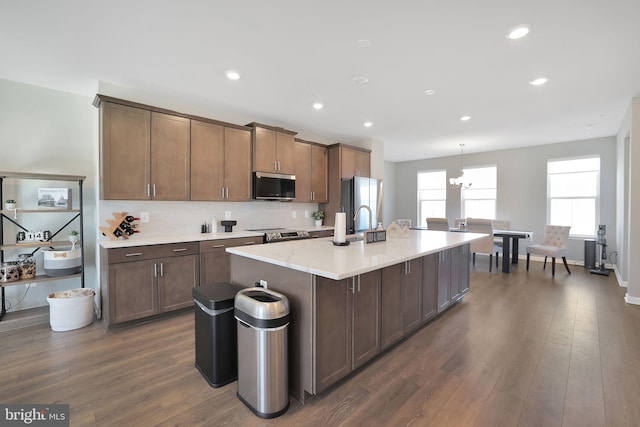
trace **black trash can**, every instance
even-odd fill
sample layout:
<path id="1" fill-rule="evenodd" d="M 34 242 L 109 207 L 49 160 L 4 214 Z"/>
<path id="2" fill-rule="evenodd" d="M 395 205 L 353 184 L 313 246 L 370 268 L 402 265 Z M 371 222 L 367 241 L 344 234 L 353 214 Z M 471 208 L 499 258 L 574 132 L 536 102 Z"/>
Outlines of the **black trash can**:
<path id="1" fill-rule="evenodd" d="M 202 374 L 212 387 L 220 387 L 237 380 L 237 330 L 234 315 L 234 296 L 243 288 L 227 283 L 217 283 L 198 286 L 193 289 L 195 320 L 195 366 Z"/>

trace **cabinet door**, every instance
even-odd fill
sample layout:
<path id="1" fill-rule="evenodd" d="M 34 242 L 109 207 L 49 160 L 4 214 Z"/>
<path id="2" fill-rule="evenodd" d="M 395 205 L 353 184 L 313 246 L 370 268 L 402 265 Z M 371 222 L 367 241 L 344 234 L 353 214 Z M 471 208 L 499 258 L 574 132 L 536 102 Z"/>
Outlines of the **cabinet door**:
<path id="1" fill-rule="evenodd" d="M 223 250 L 218 252 L 202 253 L 200 255 L 200 284 L 204 285 L 225 282 L 230 282 L 230 277 L 229 254 Z"/>
<path id="2" fill-rule="evenodd" d="M 225 188 L 225 200 L 232 201 L 245 201 L 252 199 L 251 188 L 251 180 L 252 176 L 251 165 L 251 131 L 226 127 L 225 130 L 225 150 L 224 154 Z"/>
<path id="3" fill-rule="evenodd" d="M 457 267 L 459 271 L 459 286 L 460 294 L 463 295 L 469 291 L 470 275 L 470 250 L 469 243 L 461 247 L 461 256 L 459 260 L 459 264 Z"/>
<path id="4" fill-rule="evenodd" d="M 403 335 L 403 326 L 404 318 L 402 310 L 403 306 L 402 283 L 404 272 L 404 263 L 400 263 L 392 266 L 386 267 L 382 269 L 381 299 L 381 346 L 383 350 L 400 339 Z"/>
<path id="5" fill-rule="evenodd" d="M 194 287 L 198 285 L 198 255 L 183 256 L 159 259 L 158 262 L 159 277 L 158 281 L 159 303 L 159 312 L 165 312 L 170 311 L 191 306 L 193 305 L 193 296 L 192 291 Z"/>
<path id="6" fill-rule="evenodd" d="M 312 151 L 312 146 L 309 144 L 295 141 L 294 146 L 294 173 L 296 177 L 296 199 L 295 197 L 296 202 L 312 202 L 311 191 L 311 186 L 313 177 L 311 161 Z"/>
<path id="7" fill-rule="evenodd" d="M 462 253 L 462 247 L 458 246 L 450 249 L 448 251 L 450 254 L 450 270 L 449 274 L 450 298 L 451 303 L 455 303 L 457 301 L 461 298 L 460 286 L 460 282 L 461 276 L 459 267 L 461 263 Z"/>
<path id="8" fill-rule="evenodd" d="M 449 278 L 450 274 L 449 250 L 438 252 L 438 273 L 438 313 L 439 313 L 446 309 L 450 304 L 450 282 Z"/>
<path id="9" fill-rule="evenodd" d="M 190 177 L 191 173 L 190 162 L 190 119 L 161 113 L 152 112 L 151 121 L 151 174 L 152 196 L 154 200 L 190 200 Z"/>
<path id="10" fill-rule="evenodd" d="M 350 149 L 345 147 L 341 147 L 341 178 L 346 179 L 351 178 L 355 176 L 355 165 L 356 163 L 355 158 L 356 154 L 355 150 Z"/>
<path id="11" fill-rule="evenodd" d="M 370 177 L 370 153 L 365 152 L 356 150 L 354 155 L 355 159 L 355 173 L 354 171 L 355 176 Z"/>
<path id="12" fill-rule="evenodd" d="M 100 178 L 102 199 L 109 200 L 149 200 L 148 189 L 151 165 L 150 154 L 150 131 L 151 115 L 150 111 L 104 102 L 101 108 L 101 125 L 102 129 L 101 152 L 101 174 Z"/>
<path id="13" fill-rule="evenodd" d="M 225 164 L 225 127 L 209 123 L 191 120 L 191 200 L 206 200 L 213 201 L 222 200 L 223 195 Z"/>
<path id="14" fill-rule="evenodd" d="M 424 257 L 422 261 L 423 265 L 422 272 L 422 321 L 425 322 L 436 316 L 438 312 L 438 254 L 432 254 Z"/>
<path id="15" fill-rule="evenodd" d="M 292 174 L 294 173 L 294 135 L 281 132 L 276 132 L 276 160 L 278 164 L 277 170 L 279 173 Z"/>
<path id="16" fill-rule="evenodd" d="M 147 317 L 158 313 L 158 304 L 156 275 L 157 269 L 155 260 L 138 261 L 114 264 L 109 265 L 109 300 L 110 318 L 113 324 Z"/>
<path id="17" fill-rule="evenodd" d="M 421 304 L 422 296 L 422 262 L 421 258 L 417 258 L 404 263 L 403 287 L 402 291 L 403 297 L 403 309 L 404 317 L 403 322 L 404 334 L 406 334 L 419 326 L 422 322 Z"/>
<path id="18" fill-rule="evenodd" d="M 322 203 L 328 201 L 328 161 L 327 148 L 314 145 L 311 145 L 311 191 L 313 194 L 313 201 L 317 203 Z"/>
<path id="19" fill-rule="evenodd" d="M 256 171 L 273 172 L 277 170 L 276 157 L 276 132 L 269 129 L 259 127 L 255 127 L 254 132 L 253 169 Z"/>
<path id="20" fill-rule="evenodd" d="M 380 270 L 370 272 L 360 275 L 356 280 L 358 281 L 353 300 L 353 369 L 357 368 L 372 358 L 380 352 L 380 324 L 379 320 L 380 306 L 380 293 L 381 275 Z"/>
<path id="21" fill-rule="evenodd" d="M 336 281 L 316 276 L 316 369 L 316 395 L 352 371 L 352 300 L 351 279 Z"/>

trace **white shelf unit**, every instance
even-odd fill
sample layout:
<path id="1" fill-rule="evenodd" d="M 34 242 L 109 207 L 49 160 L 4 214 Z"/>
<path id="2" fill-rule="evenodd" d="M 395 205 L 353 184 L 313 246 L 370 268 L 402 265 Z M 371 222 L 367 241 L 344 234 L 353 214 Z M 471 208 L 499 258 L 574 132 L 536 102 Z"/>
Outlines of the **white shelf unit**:
<path id="1" fill-rule="evenodd" d="M 85 176 L 31 173 L 9 172 L 0 172 L 0 203 L 4 203 L 4 186 L 7 179 L 19 181 L 24 180 L 56 181 L 63 182 L 76 182 L 78 189 L 78 209 L 9 209 L 0 210 L 0 262 L 5 262 L 5 251 L 19 249 L 34 249 L 32 253 L 36 252 L 41 248 L 69 245 L 69 241 L 64 240 L 53 240 L 65 227 L 77 221 L 79 222 L 81 259 L 81 273 L 62 276 L 54 276 L 38 275 L 32 278 L 8 282 L 0 282 L 1 296 L 0 322 L 6 314 L 5 293 L 5 287 L 29 283 L 35 283 L 74 278 L 79 278 L 81 282 L 81 288 L 85 286 L 84 268 L 83 219 L 83 183 L 86 178 Z M 56 230 L 51 232 L 51 237 L 47 241 L 27 242 L 11 242 L 5 245 L 4 238 L 4 228 L 7 221 L 23 231 L 29 231 L 18 221 L 18 216 L 27 215 L 33 215 L 70 214 L 67 222 Z"/>

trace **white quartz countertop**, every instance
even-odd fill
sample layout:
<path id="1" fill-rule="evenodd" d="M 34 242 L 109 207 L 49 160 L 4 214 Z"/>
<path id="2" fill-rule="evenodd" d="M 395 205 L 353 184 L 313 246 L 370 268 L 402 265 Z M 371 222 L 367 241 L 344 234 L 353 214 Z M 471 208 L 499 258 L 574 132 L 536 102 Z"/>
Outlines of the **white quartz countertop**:
<path id="1" fill-rule="evenodd" d="M 100 246 L 107 249 L 140 246 L 188 242 L 238 238 L 253 237 L 262 237 L 263 233 L 251 231 L 235 231 L 231 232 L 203 233 L 196 233 L 154 236 L 135 235 L 127 239 L 110 240 L 104 239 L 99 241 Z"/>
<path id="2" fill-rule="evenodd" d="M 485 234 L 448 232 L 444 231 L 411 230 L 408 238 L 388 237 L 387 241 L 367 244 L 362 241 L 351 242 L 349 246 L 336 246 L 332 243 L 333 237 L 293 241 L 253 246 L 234 247 L 225 249 L 229 253 L 280 266 L 332 279 L 339 280 L 385 267 L 461 245 L 486 236 Z"/>

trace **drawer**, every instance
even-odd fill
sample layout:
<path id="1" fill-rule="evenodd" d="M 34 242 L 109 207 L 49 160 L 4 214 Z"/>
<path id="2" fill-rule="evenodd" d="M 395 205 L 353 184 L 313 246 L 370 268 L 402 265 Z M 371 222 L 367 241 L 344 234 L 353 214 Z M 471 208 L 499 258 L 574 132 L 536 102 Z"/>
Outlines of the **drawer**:
<path id="1" fill-rule="evenodd" d="M 111 249 L 108 250 L 108 264 L 145 260 L 178 256 L 198 254 L 198 242 L 187 242 L 185 243 L 176 243 L 161 245 L 153 245 Z"/>
<path id="2" fill-rule="evenodd" d="M 312 238 L 331 237 L 334 235 L 334 231 L 329 229 L 328 230 L 312 231 L 309 232 L 309 234 Z"/>
<path id="3" fill-rule="evenodd" d="M 249 245 L 258 244 L 262 244 L 262 238 L 260 235 L 255 237 L 238 238 L 228 239 L 223 239 L 203 241 L 200 242 L 200 253 L 221 252 L 225 250 L 225 248 L 230 247 Z"/>

